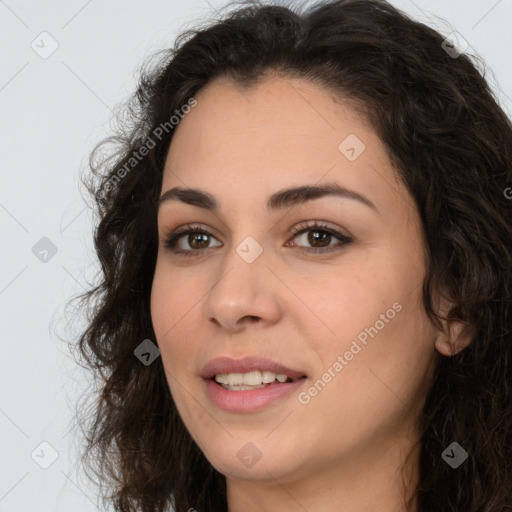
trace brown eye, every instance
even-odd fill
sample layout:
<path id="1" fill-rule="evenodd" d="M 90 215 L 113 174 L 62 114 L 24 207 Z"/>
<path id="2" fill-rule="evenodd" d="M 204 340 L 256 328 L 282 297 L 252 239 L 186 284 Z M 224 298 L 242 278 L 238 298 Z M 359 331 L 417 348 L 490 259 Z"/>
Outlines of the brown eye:
<path id="1" fill-rule="evenodd" d="M 308 233 L 305 243 L 311 245 L 311 247 L 304 247 L 295 242 L 291 242 L 291 246 L 296 248 L 301 252 L 312 253 L 331 252 L 339 250 L 346 245 L 351 243 L 352 239 L 341 233 L 315 220 L 311 225 L 305 224 L 291 230 L 295 239 Z M 169 235 L 164 244 L 164 246 L 172 251 L 175 255 L 192 256 L 201 254 L 210 247 L 211 238 L 216 239 L 212 233 L 203 227 L 198 225 L 188 225 L 178 229 Z M 181 239 L 185 240 L 184 244 L 189 247 L 180 247 Z M 335 244 L 331 243 L 333 239 L 338 239 L 339 243 Z M 217 247 L 223 245 L 219 241 Z"/>
<path id="2" fill-rule="evenodd" d="M 299 251 L 304 252 L 329 252 L 338 250 L 352 242 L 353 240 L 338 231 L 316 221 L 311 224 L 302 225 L 291 231 L 295 234 L 294 240 L 308 232 L 305 242 L 310 244 L 313 247 L 307 248 L 309 247 L 298 246 L 295 242 L 291 242 L 293 246 L 297 246 Z M 333 238 L 337 238 L 340 242 L 334 245 L 330 243 Z"/>
<path id="3" fill-rule="evenodd" d="M 201 233 L 197 234 L 192 234 L 188 235 L 187 242 L 193 249 L 200 249 L 207 248 L 209 240 L 208 237 L 211 236 L 205 233 Z M 197 247 L 196 245 L 196 241 L 198 245 Z"/>
<path id="4" fill-rule="evenodd" d="M 192 226 L 188 225 L 173 232 L 166 240 L 164 244 L 165 247 L 171 249 L 175 254 L 191 255 L 195 253 L 201 253 L 209 247 L 210 237 L 214 238 L 213 234 L 199 226 Z M 184 242 L 192 249 L 182 248 L 178 248 L 182 238 L 186 241 Z M 184 235 L 188 235 L 186 239 Z"/>
<path id="5" fill-rule="evenodd" d="M 318 242 L 320 243 L 320 247 L 328 246 L 329 244 L 330 239 L 331 241 L 333 235 L 324 231 L 319 230 L 315 230 L 315 231 L 312 230 L 307 233 L 309 233 L 308 238 L 308 242 L 312 244 L 313 245 L 317 243 Z M 316 236 L 319 235 L 320 233 L 320 236 Z"/>

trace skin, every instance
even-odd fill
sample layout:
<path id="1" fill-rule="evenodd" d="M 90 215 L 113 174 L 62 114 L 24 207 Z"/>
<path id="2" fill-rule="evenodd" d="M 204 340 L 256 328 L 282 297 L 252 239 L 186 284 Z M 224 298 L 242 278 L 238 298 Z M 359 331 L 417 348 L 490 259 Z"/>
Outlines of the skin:
<path id="1" fill-rule="evenodd" d="M 450 354 L 461 327 L 454 322 L 446 333 L 437 329 L 426 316 L 421 300 L 421 285 L 425 272 L 425 248 L 416 204 L 399 180 L 375 131 L 349 104 L 318 85 L 301 79 L 270 76 L 256 86 L 246 90 L 225 79 L 216 79 L 196 95 L 197 106 L 179 122 L 165 164 L 162 193 L 175 186 L 198 188 L 215 196 L 221 205 L 218 214 L 174 200 L 161 205 L 158 217 L 160 243 L 151 298 L 152 320 L 170 390 L 185 425 L 212 465 L 227 477 L 229 512 L 275 511 L 401 511 L 418 476 L 419 438 L 417 425 L 439 353 Z M 307 391 L 350 347 L 360 333 L 377 322 L 396 302 L 402 307 L 354 357 L 306 404 L 300 403 L 296 392 L 255 413 L 229 413 L 216 408 L 205 394 L 200 372 L 209 359 L 224 355 L 238 358 L 248 355 L 267 357 L 308 375 L 299 391 Z M 269 214 L 265 205 L 267 196 L 284 188 L 330 181 L 354 190 L 371 200 L 379 212 L 351 199 L 327 196 Z M 197 257 L 178 256 L 163 245 L 169 233 L 188 223 L 197 223 L 214 233 L 207 250 Z M 324 244 L 308 240 L 315 229 L 294 236 L 289 229 L 317 219 L 349 236 L 353 242 L 329 253 L 300 253 L 298 246 L 313 249 Z M 248 235 L 254 238 L 264 251 L 254 262 L 248 264 L 235 250 Z M 367 148 L 352 162 L 337 147 L 350 134 L 355 134 Z M 263 455 L 251 468 L 243 465 L 236 453 L 250 441 Z M 196 252 L 202 245 L 184 234 L 178 247 Z M 327 243 L 333 247 L 340 241 L 333 235 Z M 442 299 L 436 299 L 443 309 L 449 305 Z"/>

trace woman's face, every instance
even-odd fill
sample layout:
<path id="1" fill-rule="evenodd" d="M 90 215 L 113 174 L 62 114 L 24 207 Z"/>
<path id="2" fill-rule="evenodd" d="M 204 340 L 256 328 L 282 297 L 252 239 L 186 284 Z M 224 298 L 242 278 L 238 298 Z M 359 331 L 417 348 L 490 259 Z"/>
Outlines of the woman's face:
<path id="1" fill-rule="evenodd" d="M 321 475 L 334 471 L 367 467 L 416 439 L 416 425 L 431 378 L 438 332 L 428 320 L 421 303 L 421 286 L 425 271 L 424 248 L 416 204 L 396 176 L 380 140 L 363 118 L 320 86 L 298 79 L 273 78 L 245 91 L 225 80 L 214 81 L 196 96 L 197 104 L 180 122 L 170 146 L 163 179 L 162 195 L 175 187 L 199 190 L 215 200 L 216 210 L 192 194 L 175 195 L 160 203 L 158 218 L 159 248 L 151 299 L 152 320 L 170 390 L 185 426 L 213 466 L 231 479 L 286 482 Z M 289 369 L 294 382 L 227 390 L 210 377 L 212 373 L 236 375 L 217 377 L 235 383 L 247 372 L 246 382 L 261 382 L 260 375 L 240 370 L 280 371 L 267 361 L 237 367 L 236 361 L 246 357 L 264 358 Z M 342 195 L 283 193 L 285 189 L 328 186 L 351 191 Z M 174 249 L 164 245 L 169 233 L 193 223 L 193 233 L 178 237 Z M 228 364 L 206 367 L 219 356 L 232 359 Z"/>

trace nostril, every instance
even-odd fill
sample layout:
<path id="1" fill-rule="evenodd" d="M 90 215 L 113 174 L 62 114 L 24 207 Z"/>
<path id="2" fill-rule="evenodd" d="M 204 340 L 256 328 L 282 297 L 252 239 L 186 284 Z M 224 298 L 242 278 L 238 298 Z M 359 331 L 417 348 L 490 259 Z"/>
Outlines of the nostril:
<path id="1" fill-rule="evenodd" d="M 259 320 L 259 317 L 252 315 L 248 315 L 242 318 L 244 319 L 241 320 L 245 320 L 246 319 L 252 323 L 253 323 Z"/>

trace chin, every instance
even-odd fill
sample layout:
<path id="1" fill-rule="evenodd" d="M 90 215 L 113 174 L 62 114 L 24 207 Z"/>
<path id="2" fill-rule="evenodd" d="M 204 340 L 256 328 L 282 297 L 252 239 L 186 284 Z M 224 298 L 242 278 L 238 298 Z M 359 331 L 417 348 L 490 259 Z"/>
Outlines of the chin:
<path id="1" fill-rule="evenodd" d="M 275 483 L 275 479 L 283 481 L 293 468 L 286 468 L 279 464 L 279 457 L 272 462 L 261 459 L 251 467 L 246 467 L 238 461 L 234 461 L 230 456 L 223 459 L 210 460 L 211 465 L 226 477 L 244 480 L 256 481 L 260 482 L 267 481 Z"/>
<path id="2" fill-rule="evenodd" d="M 297 450 L 283 444 L 283 440 L 276 438 L 275 443 L 271 443 L 264 438 L 269 434 L 266 432 L 261 434 L 259 441 L 256 435 L 251 437 L 255 440 L 250 442 L 248 437 L 241 439 L 234 438 L 216 449 L 204 452 L 206 457 L 215 469 L 227 477 L 258 481 L 285 481 L 305 466 L 304 461 L 297 460 Z"/>

